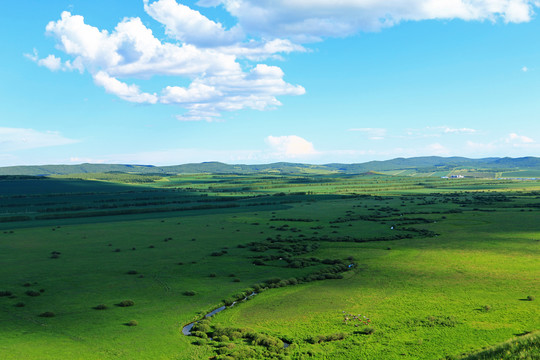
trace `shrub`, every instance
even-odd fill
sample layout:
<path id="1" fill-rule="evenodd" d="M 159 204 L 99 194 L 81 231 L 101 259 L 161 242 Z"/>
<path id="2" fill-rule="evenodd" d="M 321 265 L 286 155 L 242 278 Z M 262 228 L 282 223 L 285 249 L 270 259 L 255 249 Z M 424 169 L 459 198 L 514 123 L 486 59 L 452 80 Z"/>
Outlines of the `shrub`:
<path id="1" fill-rule="evenodd" d="M 205 332 L 199 331 L 193 331 L 192 330 L 191 335 L 197 337 L 204 339 L 207 339 L 208 337 L 208 336 Z"/>
<path id="2" fill-rule="evenodd" d="M 213 340 L 219 342 L 226 342 L 230 341 L 229 337 L 225 335 L 221 335 L 214 337 Z"/>
<path id="3" fill-rule="evenodd" d="M 196 291 L 188 290 L 190 291 L 185 291 L 184 290 L 183 295 L 188 296 L 194 296 L 198 293 Z"/>
<path id="4" fill-rule="evenodd" d="M 122 301 L 118 304 L 117 305 L 121 307 L 127 307 L 134 306 L 134 304 L 135 304 L 133 300 L 124 300 Z"/>
<path id="5" fill-rule="evenodd" d="M 96 310 L 104 310 L 108 308 L 105 304 L 100 304 L 96 306 L 93 308 Z"/>
<path id="6" fill-rule="evenodd" d="M 534 301 L 535 299 L 535 297 L 531 295 L 530 295 L 525 298 L 529 301 Z"/>
<path id="7" fill-rule="evenodd" d="M 46 317 L 48 318 L 55 317 L 55 313 L 54 312 L 46 311 L 48 312 L 44 312 L 39 315 L 41 317 Z"/>
<path id="8" fill-rule="evenodd" d="M 199 322 L 194 325 L 191 331 L 194 332 L 202 332 L 207 333 L 211 331 L 211 328 L 209 324 L 201 322 Z"/>
<path id="9" fill-rule="evenodd" d="M 115 252 L 121 252 L 121 249 L 118 248 L 113 251 Z"/>
<path id="10" fill-rule="evenodd" d="M 232 281 L 235 282 L 240 282 L 240 279 L 236 278 Z"/>
<path id="11" fill-rule="evenodd" d="M 29 290 L 24 293 L 27 295 L 33 297 L 39 296 L 41 293 L 37 291 L 31 290 Z"/>
<path id="12" fill-rule="evenodd" d="M 210 272 L 209 277 L 214 278 L 218 275 L 215 273 L 211 273 Z"/>
<path id="13" fill-rule="evenodd" d="M 23 307 L 26 305 L 22 302 L 19 302 L 14 305 L 16 307 Z"/>
<path id="14" fill-rule="evenodd" d="M 137 326 L 138 324 L 139 323 L 135 320 L 130 320 L 127 324 L 126 322 L 126 326 Z"/>
<path id="15" fill-rule="evenodd" d="M 373 334 L 375 331 L 376 330 L 372 327 L 368 327 L 364 328 L 361 332 L 362 334 L 369 335 Z"/>
<path id="16" fill-rule="evenodd" d="M 0 297 L 11 296 L 12 294 L 12 292 L 10 291 L 0 291 Z"/>
<path id="17" fill-rule="evenodd" d="M 127 274 L 131 275 L 135 275 L 139 273 L 135 270 L 131 270 L 127 272 Z"/>
<path id="18" fill-rule="evenodd" d="M 348 334 L 342 333 L 335 333 L 337 334 L 326 335 L 328 336 L 321 335 L 313 336 L 305 340 L 309 343 L 314 344 L 325 342 L 328 342 L 342 340 L 346 338 Z"/>
<path id="19" fill-rule="evenodd" d="M 485 305 L 481 307 L 481 311 L 486 312 L 488 312 L 492 310 L 492 306 L 488 305 Z"/>

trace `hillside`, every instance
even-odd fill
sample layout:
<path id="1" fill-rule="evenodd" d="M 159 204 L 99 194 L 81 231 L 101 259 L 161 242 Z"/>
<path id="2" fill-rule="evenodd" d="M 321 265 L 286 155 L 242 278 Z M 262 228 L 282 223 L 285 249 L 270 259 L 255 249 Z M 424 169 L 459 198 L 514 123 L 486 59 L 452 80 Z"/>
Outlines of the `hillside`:
<path id="1" fill-rule="evenodd" d="M 90 173 L 108 173 L 112 172 L 123 173 L 164 175 L 179 174 L 208 173 L 236 174 L 273 173 L 293 174 L 314 173 L 331 173 L 360 174 L 373 171 L 413 170 L 421 173 L 469 169 L 497 172 L 523 170 L 540 170 L 540 158 L 536 157 L 508 158 L 493 158 L 473 159 L 461 157 L 433 157 L 398 158 L 384 161 L 372 161 L 364 163 L 347 164 L 335 163 L 320 165 L 281 162 L 277 163 L 254 165 L 234 164 L 234 165 L 217 162 L 194 163 L 170 166 L 137 165 L 127 164 L 93 164 L 26 166 L 0 167 L 0 175 L 26 175 L 35 176 L 64 175 Z"/>

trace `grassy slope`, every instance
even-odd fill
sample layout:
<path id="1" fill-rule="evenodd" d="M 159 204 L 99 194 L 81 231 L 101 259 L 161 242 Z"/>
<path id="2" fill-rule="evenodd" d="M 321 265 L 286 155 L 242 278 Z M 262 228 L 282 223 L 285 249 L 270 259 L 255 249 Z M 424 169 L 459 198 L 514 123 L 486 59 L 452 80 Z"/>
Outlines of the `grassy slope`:
<path id="1" fill-rule="evenodd" d="M 313 234 L 312 225 L 324 225 L 319 235 L 379 236 L 392 234 L 388 224 L 360 221 L 329 226 L 328 221 L 344 215 L 347 210 L 362 214 L 374 212 L 368 209 L 387 205 L 413 211 L 440 211 L 450 208 L 446 203 L 419 207 L 420 199 L 402 202 L 396 198 L 379 201 L 374 199 L 332 200 L 294 204 L 289 210 L 254 209 L 237 213 L 203 212 L 181 217 L 62 226 L 53 231 L 51 226 L 16 230 L 0 234 L 0 289 L 14 292 L 18 298 L 0 297 L 0 354 L 6 359 L 78 359 L 198 359 L 212 355 L 212 348 L 189 345 L 193 339 L 180 335 L 180 327 L 221 300 L 259 281 L 276 276 L 285 278 L 301 275 L 316 269 L 291 269 L 270 266 L 254 267 L 249 258 L 253 253 L 235 246 L 279 234 L 269 226 L 283 224 L 267 221 L 272 217 L 311 217 L 322 221 L 318 223 L 293 223 L 307 235 Z M 423 226 L 443 234 L 437 238 L 375 243 L 323 243 L 320 249 L 305 256 L 343 258 L 354 255 L 363 270 L 346 274 L 346 279 L 318 282 L 267 291 L 243 305 L 220 314 L 213 321 L 231 326 L 250 327 L 260 331 L 295 339 L 296 344 L 289 350 L 293 357 L 300 358 L 309 352 L 321 358 L 434 358 L 466 352 L 499 342 L 519 333 L 540 327 L 537 319 L 538 303 L 518 300 L 538 290 L 538 236 L 537 213 L 500 208 L 498 212 L 469 212 L 448 215 L 443 222 L 438 215 L 423 215 L 439 222 Z M 343 325 L 342 311 L 365 314 L 371 317 L 377 331 L 371 336 L 353 335 L 341 342 L 312 345 L 303 342 L 308 336 L 341 332 L 353 333 L 359 329 Z M 419 326 L 419 322 L 431 316 L 441 319 L 451 315 L 459 322 L 455 327 Z M 137 304 L 131 308 L 120 308 L 113 305 L 123 299 L 133 299 Z M 34 298 L 23 295 L 27 289 L 46 289 L 42 295 Z M 229 254 L 213 258 L 210 253 L 228 246 Z M 321 184 L 321 192 L 335 191 L 339 184 Z M 54 311 L 58 316 L 49 319 L 36 316 L 45 311 Z M 91 308 L 101 303 L 111 306 L 108 310 L 98 311 Z M 122 326 L 132 318 L 140 322 L 138 327 Z M 197 297 L 182 296 L 184 290 L 197 290 Z M 60 259 L 50 259 L 50 251 L 61 251 Z M 486 313 L 477 310 L 485 304 L 494 308 Z M 125 273 L 136 269 L 144 278 Z M 19 300 L 27 305 L 22 308 L 13 307 Z M 38 282 L 29 288 L 21 286 L 26 282 Z M 233 282 L 230 273 L 235 273 L 240 282 Z"/>
<path id="2" fill-rule="evenodd" d="M 245 305 L 216 316 L 216 323 L 231 326 L 241 326 L 300 340 L 298 349 L 294 353 L 297 357 L 310 352 L 322 358 L 343 359 L 359 358 L 414 359 L 420 358 L 433 359 L 468 351 L 504 340 L 514 335 L 540 327 L 537 315 L 540 310 L 539 303 L 519 300 L 538 290 L 538 230 L 536 213 L 514 214 L 505 211 L 500 213 L 467 213 L 448 216 L 448 220 L 428 226 L 444 234 L 437 238 L 417 240 L 401 240 L 391 245 L 392 251 L 384 250 L 388 244 L 331 244 L 314 254 L 320 256 L 352 255 L 368 268 L 346 279 L 323 283 L 314 283 L 291 288 L 284 288 L 263 294 Z M 302 341 L 313 335 L 326 335 L 339 332 L 353 333 L 359 329 L 343 324 L 342 312 L 369 315 L 377 331 L 372 336 L 354 335 L 343 341 L 321 345 L 310 345 Z M 455 326 L 418 326 L 419 322 L 431 316 L 438 318 L 453 317 L 459 323 Z M 485 304 L 493 307 L 489 312 L 479 311 Z"/>

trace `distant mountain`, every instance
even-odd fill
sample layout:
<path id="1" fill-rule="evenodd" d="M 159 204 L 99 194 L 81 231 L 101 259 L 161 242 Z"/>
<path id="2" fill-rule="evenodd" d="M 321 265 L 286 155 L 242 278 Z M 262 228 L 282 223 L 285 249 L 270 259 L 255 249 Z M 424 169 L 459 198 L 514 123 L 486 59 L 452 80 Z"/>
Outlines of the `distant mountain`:
<path id="1" fill-rule="evenodd" d="M 415 170 L 419 172 L 440 171 L 464 168 L 492 171 L 513 170 L 523 169 L 530 170 L 540 170 L 540 158 L 536 157 L 508 158 L 494 158 L 472 159 L 461 157 L 434 157 L 399 158 L 383 161 L 372 161 L 364 163 L 348 164 L 335 163 L 320 165 L 281 162 L 269 164 L 253 165 L 236 164 L 232 165 L 219 162 L 207 162 L 170 166 L 134 165 L 128 164 L 95 164 L 24 166 L 0 167 L 0 175 L 22 175 L 37 176 L 64 175 L 88 173 L 122 173 L 163 175 L 205 173 L 236 174 L 271 173 L 293 174 L 326 173 L 360 174 L 371 172 L 399 170 Z"/>

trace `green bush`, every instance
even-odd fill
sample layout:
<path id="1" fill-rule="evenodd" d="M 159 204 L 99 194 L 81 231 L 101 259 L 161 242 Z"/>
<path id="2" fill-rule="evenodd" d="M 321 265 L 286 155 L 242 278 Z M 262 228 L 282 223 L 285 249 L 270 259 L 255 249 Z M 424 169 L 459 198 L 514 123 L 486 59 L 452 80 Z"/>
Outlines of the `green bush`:
<path id="1" fill-rule="evenodd" d="M 0 297 L 2 297 L 11 296 L 12 294 L 12 292 L 10 291 L 0 291 Z"/>
<path id="2" fill-rule="evenodd" d="M 530 295 L 525 298 L 529 301 L 534 301 L 535 299 L 535 297 L 531 295 Z"/>
<path id="3" fill-rule="evenodd" d="M 29 290 L 24 293 L 27 295 L 33 297 L 39 296 L 41 293 L 37 291 L 31 290 Z"/>
<path id="4" fill-rule="evenodd" d="M 44 312 L 39 315 L 41 317 L 45 317 L 49 318 L 54 317 L 56 316 L 54 312 L 46 311 L 48 312 Z"/>
<path id="5" fill-rule="evenodd" d="M 94 309 L 99 310 L 104 310 L 108 308 L 105 304 L 100 304 L 96 306 L 95 305 Z"/>
<path id="6" fill-rule="evenodd" d="M 138 322 L 135 320 L 131 320 L 127 323 L 125 324 L 128 326 L 138 326 Z"/>
<path id="7" fill-rule="evenodd" d="M 192 332 L 202 332 L 207 333 L 211 331 L 211 328 L 209 324 L 201 322 L 197 323 L 192 327 Z"/>
<path id="8" fill-rule="evenodd" d="M 188 296 L 194 296 L 198 293 L 196 291 L 188 290 L 190 291 L 185 291 L 184 290 L 183 295 Z"/>
<path id="9" fill-rule="evenodd" d="M 124 300 L 122 301 L 118 304 L 117 305 L 121 307 L 127 307 L 134 306 L 134 304 L 135 304 L 133 300 Z"/>
<path id="10" fill-rule="evenodd" d="M 197 337 L 203 339 L 207 339 L 208 337 L 208 336 L 205 332 L 199 331 L 192 331 L 191 334 L 192 336 Z"/>
<path id="11" fill-rule="evenodd" d="M 362 334 L 369 335 L 373 334 L 375 331 L 376 330 L 372 327 L 368 327 L 364 328 L 361 332 Z"/>
<path id="12" fill-rule="evenodd" d="M 22 302 L 19 302 L 14 305 L 16 307 L 23 307 L 26 305 Z"/>
<path id="13" fill-rule="evenodd" d="M 220 336 L 216 336 L 212 339 L 215 341 L 220 342 L 226 342 L 230 341 L 229 337 L 225 335 L 221 335 Z"/>

